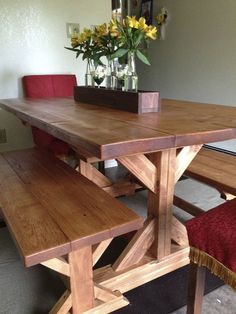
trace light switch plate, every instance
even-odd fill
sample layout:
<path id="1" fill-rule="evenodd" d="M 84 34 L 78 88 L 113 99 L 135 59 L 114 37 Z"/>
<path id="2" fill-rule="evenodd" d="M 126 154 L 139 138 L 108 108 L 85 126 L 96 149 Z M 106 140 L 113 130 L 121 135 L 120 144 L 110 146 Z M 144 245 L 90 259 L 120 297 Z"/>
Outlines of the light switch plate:
<path id="1" fill-rule="evenodd" d="M 66 26 L 67 38 L 71 38 L 73 34 L 74 35 L 78 35 L 80 30 L 80 25 L 77 23 L 66 23 Z"/>

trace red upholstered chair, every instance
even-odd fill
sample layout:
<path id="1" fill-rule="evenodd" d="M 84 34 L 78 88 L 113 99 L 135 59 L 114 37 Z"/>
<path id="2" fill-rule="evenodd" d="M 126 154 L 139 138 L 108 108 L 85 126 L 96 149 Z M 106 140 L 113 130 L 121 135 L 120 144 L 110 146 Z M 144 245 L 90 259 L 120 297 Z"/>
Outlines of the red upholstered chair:
<path id="1" fill-rule="evenodd" d="M 197 314 L 201 313 L 203 295 L 204 291 L 205 266 L 213 273 L 219 277 L 236 291 L 236 199 L 233 199 L 218 206 L 197 217 L 192 219 L 187 222 L 186 226 L 188 234 L 190 247 L 190 269 L 188 293 L 188 305 L 187 314 Z"/>
<path id="2" fill-rule="evenodd" d="M 77 85 L 76 76 L 68 74 L 53 74 L 51 75 L 28 75 L 23 77 L 22 80 L 25 96 L 31 98 L 39 98 L 62 97 L 69 97 L 73 96 L 73 90 L 75 85 Z M 68 144 L 39 129 L 35 127 L 32 127 L 32 131 L 33 137 L 35 144 L 39 147 L 47 150 L 53 153 L 58 157 L 71 155 L 73 152 L 70 148 Z"/>

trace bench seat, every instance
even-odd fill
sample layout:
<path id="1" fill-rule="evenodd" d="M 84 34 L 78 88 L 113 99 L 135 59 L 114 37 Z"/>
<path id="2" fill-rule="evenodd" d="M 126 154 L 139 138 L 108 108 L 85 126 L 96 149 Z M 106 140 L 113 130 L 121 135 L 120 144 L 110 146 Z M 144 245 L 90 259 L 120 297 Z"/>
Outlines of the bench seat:
<path id="1" fill-rule="evenodd" d="M 25 265 L 31 266 L 56 257 L 62 256 L 82 247 L 99 243 L 103 241 L 137 229 L 142 226 L 142 219 L 130 209 L 105 192 L 73 169 L 51 155 L 36 149 L 29 149 L 25 150 L 4 153 L 0 154 L 0 204 L 4 218 L 14 238 L 19 249 Z"/>
<path id="2" fill-rule="evenodd" d="M 203 183 L 214 188 L 219 191 L 221 199 L 229 200 L 235 198 L 236 194 L 236 157 L 232 155 L 221 152 L 208 148 L 203 147 L 196 156 L 190 164 L 184 174 L 186 176 L 193 179 Z M 204 210 L 175 195 L 174 198 L 174 205 L 194 216 L 197 216 L 205 212 Z"/>
<path id="3" fill-rule="evenodd" d="M 236 160 L 235 156 L 205 148 L 202 148 L 185 172 L 186 175 L 192 178 L 214 187 L 220 191 L 236 195 Z"/>

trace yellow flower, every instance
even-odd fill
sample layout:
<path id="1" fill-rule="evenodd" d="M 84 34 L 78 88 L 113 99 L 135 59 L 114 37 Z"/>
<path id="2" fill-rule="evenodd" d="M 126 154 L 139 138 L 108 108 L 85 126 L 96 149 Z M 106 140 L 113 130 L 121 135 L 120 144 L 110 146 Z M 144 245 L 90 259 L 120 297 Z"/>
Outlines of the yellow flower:
<path id="1" fill-rule="evenodd" d="M 111 37 L 119 37 L 120 35 L 120 33 L 118 29 L 116 21 L 112 19 L 109 24 L 109 30 Z"/>
<path id="2" fill-rule="evenodd" d="M 165 22 L 166 24 L 166 21 L 168 17 L 168 13 L 167 9 L 163 7 L 164 8 L 161 8 L 160 12 L 156 17 L 157 22 L 158 26 L 162 26 Z"/>
<path id="3" fill-rule="evenodd" d="M 75 35 L 71 37 L 71 45 L 73 48 L 77 47 L 79 43 L 78 39 L 78 35 Z"/>
<path id="4" fill-rule="evenodd" d="M 119 37 L 120 35 L 120 33 L 117 27 L 115 28 L 114 26 L 110 31 L 111 38 L 112 37 Z"/>
<path id="5" fill-rule="evenodd" d="M 131 16 L 127 16 L 127 21 L 128 27 L 133 28 L 134 28 L 138 29 L 139 27 L 139 22 L 137 21 L 135 16 L 129 17 Z"/>
<path id="6" fill-rule="evenodd" d="M 157 29 L 155 26 L 151 26 L 151 25 L 149 26 L 145 29 L 146 37 L 150 38 L 154 40 L 156 39 Z"/>
<path id="7" fill-rule="evenodd" d="M 111 21 L 109 23 L 109 28 L 113 26 L 116 26 L 117 28 L 117 21 L 113 19 L 111 19 Z"/>
<path id="8" fill-rule="evenodd" d="M 92 34 L 91 30 L 86 28 L 85 29 L 84 27 L 83 32 L 80 33 L 78 37 L 78 35 L 72 36 L 71 41 L 71 43 L 72 47 L 76 47 L 76 46 L 85 42 L 90 38 L 91 38 Z"/>
<path id="9" fill-rule="evenodd" d="M 80 44 L 86 41 L 87 39 L 87 34 L 84 32 L 80 33 L 80 34 L 78 38 L 78 43 Z"/>
<path id="10" fill-rule="evenodd" d="M 158 25 L 162 25 L 165 21 L 165 18 L 163 14 L 159 14 L 156 18 Z"/>
<path id="11" fill-rule="evenodd" d="M 113 19 L 108 23 L 104 23 L 95 27 L 93 30 L 86 28 L 78 35 L 74 35 L 71 40 L 72 49 L 67 47 L 67 49 L 76 51 L 76 57 L 82 55 L 84 59 L 92 59 L 98 63 L 101 56 L 106 56 L 108 58 L 119 58 L 124 56 L 129 52 L 133 52 L 140 60 L 146 64 L 150 64 L 148 59 L 145 54 L 147 46 L 146 43 L 148 43 L 150 39 L 156 39 L 157 32 L 157 28 L 151 25 L 147 25 L 145 18 L 141 17 L 137 20 L 135 16 L 128 16 L 121 21 Z M 79 46 L 79 50 L 75 48 Z"/>
<path id="12" fill-rule="evenodd" d="M 139 18 L 138 24 L 139 22 L 139 27 L 138 28 L 142 30 L 145 30 L 148 26 L 146 23 L 146 22 L 145 18 L 141 17 L 142 18 Z"/>
<path id="13" fill-rule="evenodd" d="M 103 24 L 96 27 L 95 28 L 95 34 L 96 32 L 98 36 L 103 36 L 108 34 L 107 24 L 105 23 L 103 23 Z"/>
<path id="14" fill-rule="evenodd" d="M 88 37 L 91 37 L 92 33 L 92 31 L 90 29 L 86 28 L 84 28 L 83 31 L 88 39 Z"/>

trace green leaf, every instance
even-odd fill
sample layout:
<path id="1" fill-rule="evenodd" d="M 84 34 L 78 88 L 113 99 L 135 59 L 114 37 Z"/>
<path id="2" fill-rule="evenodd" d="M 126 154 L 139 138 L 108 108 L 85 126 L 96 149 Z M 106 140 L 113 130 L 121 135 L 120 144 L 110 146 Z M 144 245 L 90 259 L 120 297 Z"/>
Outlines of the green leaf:
<path id="1" fill-rule="evenodd" d="M 81 52 L 78 51 L 76 54 L 76 58 L 78 58 L 81 53 Z"/>
<path id="2" fill-rule="evenodd" d="M 63 47 L 66 49 L 72 51 L 79 52 L 77 51 L 84 52 L 80 49 L 72 48 L 68 47 Z"/>
<path id="3" fill-rule="evenodd" d="M 76 52 L 76 58 L 78 58 L 81 53 L 82 55 L 83 51 L 84 50 L 74 48 L 64 47 L 64 48 L 69 50 L 72 51 Z"/>
<path id="4" fill-rule="evenodd" d="M 143 32 L 136 32 L 136 36 L 134 38 L 134 43 L 133 43 L 135 47 L 135 48 L 139 48 L 138 47 L 143 40 L 144 39 L 144 35 Z"/>
<path id="5" fill-rule="evenodd" d="M 127 58 L 125 55 L 123 56 L 119 58 L 118 57 L 119 64 L 127 64 Z"/>
<path id="6" fill-rule="evenodd" d="M 101 62 L 102 61 L 98 59 L 94 59 L 94 65 L 96 69 L 98 65 L 104 66 L 105 65 Z"/>
<path id="7" fill-rule="evenodd" d="M 116 51 L 113 55 L 112 53 L 111 57 L 112 59 L 116 58 L 120 58 L 124 56 L 128 51 L 128 49 L 121 48 L 117 50 Z"/>
<path id="8" fill-rule="evenodd" d="M 85 52 L 84 53 L 82 59 L 83 60 L 87 59 L 85 58 L 90 58 L 90 53 L 91 52 L 87 51 Z"/>
<path id="9" fill-rule="evenodd" d="M 147 65 L 151 65 L 146 55 L 139 50 L 138 51 L 137 49 L 136 54 L 140 61 L 141 61 L 145 64 Z"/>
<path id="10" fill-rule="evenodd" d="M 105 65 L 101 62 L 100 58 L 99 58 L 96 56 L 95 56 L 91 59 L 93 59 L 95 68 L 99 65 Z"/>

